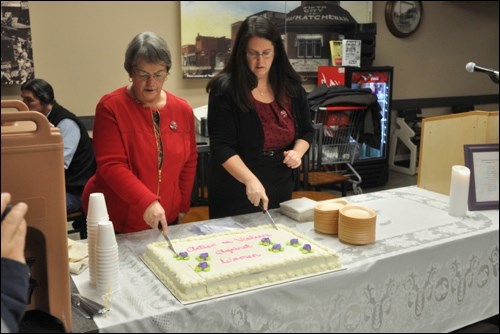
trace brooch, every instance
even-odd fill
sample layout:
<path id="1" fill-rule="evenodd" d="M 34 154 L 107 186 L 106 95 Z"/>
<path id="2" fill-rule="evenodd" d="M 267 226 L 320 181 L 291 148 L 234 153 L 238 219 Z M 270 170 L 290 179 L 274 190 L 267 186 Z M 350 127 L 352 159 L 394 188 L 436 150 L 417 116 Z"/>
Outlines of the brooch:
<path id="1" fill-rule="evenodd" d="M 177 131 L 177 123 L 175 121 L 171 121 L 170 124 L 170 128 L 175 131 L 176 129 Z"/>

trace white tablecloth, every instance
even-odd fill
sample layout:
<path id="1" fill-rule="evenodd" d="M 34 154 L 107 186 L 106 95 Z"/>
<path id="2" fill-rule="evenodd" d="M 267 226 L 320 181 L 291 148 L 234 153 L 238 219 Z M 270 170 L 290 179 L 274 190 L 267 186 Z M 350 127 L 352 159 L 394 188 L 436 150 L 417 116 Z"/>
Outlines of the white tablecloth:
<path id="1" fill-rule="evenodd" d="M 147 231 L 117 236 L 120 256 L 120 290 L 110 296 L 110 313 L 94 319 L 101 332 L 448 332 L 499 313 L 499 210 L 481 211 L 468 211 L 466 217 L 460 218 L 448 216 L 448 197 L 412 186 L 348 197 L 349 202 L 369 206 L 377 211 L 376 243 L 363 246 L 355 246 L 340 242 L 337 237 L 316 233 L 312 222 L 298 223 L 280 214 L 278 210 L 270 210 L 276 222 L 294 228 L 336 251 L 347 269 L 335 272 L 183 306 L 139 259 L 148 243 L 161 240 L 158 231 Z M 103 299 L 88 284 L 88 271 L 72 277 L 81 294 L 102 303 Z M 171 227 L 171 239 L 181 238 L 199 232 L 198 228 L 218 223 L 213 221 Z M 260 213 L 232 217 L 236 221 L 245 226 L 267 224 L 266 217 Z"/>

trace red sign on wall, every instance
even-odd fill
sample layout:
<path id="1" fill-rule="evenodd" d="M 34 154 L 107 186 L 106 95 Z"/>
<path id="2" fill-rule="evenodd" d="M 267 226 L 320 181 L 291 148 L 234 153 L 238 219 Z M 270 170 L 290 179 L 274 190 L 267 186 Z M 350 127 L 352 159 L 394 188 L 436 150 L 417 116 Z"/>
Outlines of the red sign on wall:
<path id="1" fill-rule="evenodd" d="M 318 85 L 325 84 L 329 87 L 332 86 L 345 86 L 345 67 L 339 66 L 318 66 Z"/>

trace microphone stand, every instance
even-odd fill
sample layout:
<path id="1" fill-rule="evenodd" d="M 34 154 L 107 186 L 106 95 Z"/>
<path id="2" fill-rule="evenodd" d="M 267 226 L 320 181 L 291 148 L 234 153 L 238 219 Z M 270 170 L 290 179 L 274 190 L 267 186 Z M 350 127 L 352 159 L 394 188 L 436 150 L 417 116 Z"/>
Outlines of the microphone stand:
<path id="1" fill-rule="evenodd" d="M 489 74 L 490 79 L 496 84 L 499 84 L 499 80 L 498 76 L 497 76 L 494 74 Z"/>

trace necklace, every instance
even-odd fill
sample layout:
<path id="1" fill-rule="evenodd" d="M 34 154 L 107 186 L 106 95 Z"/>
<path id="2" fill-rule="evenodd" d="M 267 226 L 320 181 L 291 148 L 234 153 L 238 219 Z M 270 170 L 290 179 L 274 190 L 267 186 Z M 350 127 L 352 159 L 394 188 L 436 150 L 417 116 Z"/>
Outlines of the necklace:
<path id="1" fill-rule="evenodd" d="M 131 86 L 129 86 L 128 89 L 128 91 L 130 95 L 136 103 L 141 104 L 139 105 L 144 105 L 144 104 L 141 100 L 137 98 Z"/>
<path id="2" fill-rule="evenodd" d="M 259 90 L 258 84 L 255 88 L 258 92 L 261 97 L 262 97 L 266 95 L 271 95 L 272 97 L 273 93 L 271 88 L 268 83 L 266 86 L 265 84 L 265 89 L 263 92 L 260 88 Z"/>
<path id="3" fill-rule="evenodd" d="M 264 96 L 264 93 L 257 87 L 256 86 L 257 91 L 258 91 L 260 96 Z"/>
<path id="4" fill-rule="evenodd" d="M 138 98 L 137 97 L 134 92 L 132 88 L 129 85 L 128 90 L 129 92 L 134 101 L 140 105 L 144 107 L 150 108 L 151 110 L 156 111 L 160 110 L 162 108 L 161 104 L 163 104 L 160 102 L 155 106 L 154 107 L 144 102 Z M 166 98 L 165 100 L 165 105 L 166 103 Z"/>

